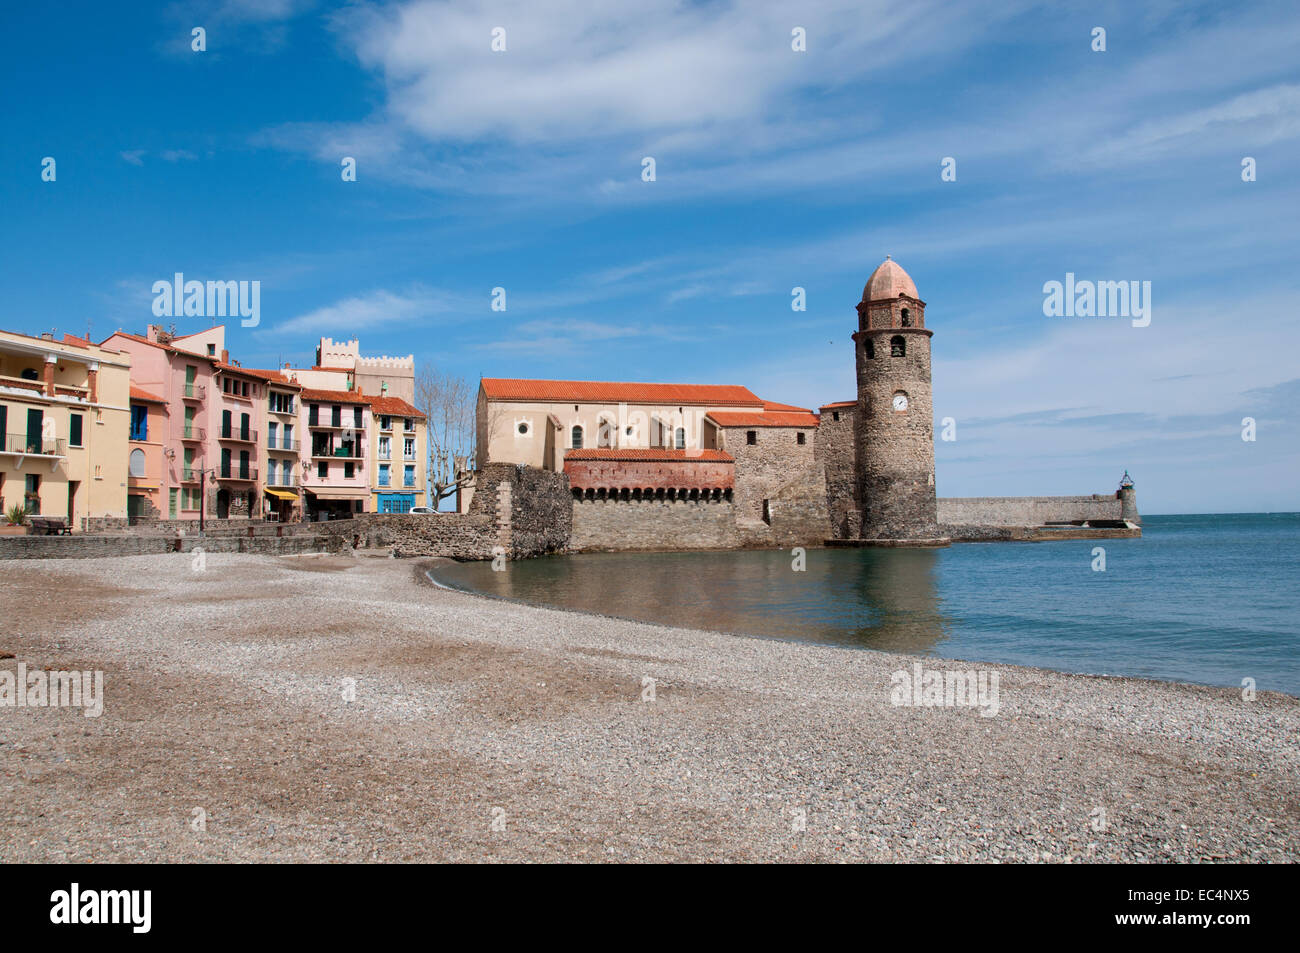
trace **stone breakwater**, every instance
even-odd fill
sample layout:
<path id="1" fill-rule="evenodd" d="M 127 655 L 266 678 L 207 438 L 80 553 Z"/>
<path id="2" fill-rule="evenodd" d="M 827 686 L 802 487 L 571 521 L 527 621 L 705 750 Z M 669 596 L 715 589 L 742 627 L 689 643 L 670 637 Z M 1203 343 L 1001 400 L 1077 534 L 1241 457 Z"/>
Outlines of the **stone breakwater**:
<path id="1" fill-rule="evenodd" d="M 433 587 L 422 580 L 426 563 L 370 557 L 209 554 L 203 572 L 184 553 L 79 561 L 9 561 L 0 606 L 7 621 L 0 666 L 104 671 L 104 712 L 98 719 L 52 709 L 9 710 L 0 733 L 0 859 L 7 861 L 219 861 L 840 860 L 1088 862 L 1099 861 L 1295 861 L 1300 858 L 1300 823 L 1294 780 L 1300 761 L 1300 699 L 1267 693 L 1245 702 L 1239 691 L 911 657 L 670 628 L 502 602 Z M 922 661 L 927 672 L 958 669 L 998 675 L 998 713 L 986 717 L 979 708 L 890 704 L 895 675 Z M 206 829 L 192 829 L 195 807 L 205 812 Z"/>

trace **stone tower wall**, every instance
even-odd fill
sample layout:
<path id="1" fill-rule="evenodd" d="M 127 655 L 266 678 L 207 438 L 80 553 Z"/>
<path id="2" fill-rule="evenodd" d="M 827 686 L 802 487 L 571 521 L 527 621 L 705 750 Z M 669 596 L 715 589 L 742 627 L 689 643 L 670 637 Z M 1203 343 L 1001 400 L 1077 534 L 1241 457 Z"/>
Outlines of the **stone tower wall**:
<path id="1" fill-rule="evenodd" d="M 856 417 L 857 485 L 861 509 L 861 539 L 922 539 L 938 537 L 934 475 L 933 416 L 931 385 L 930 331 L 924 329 L 924 303 L 902 296 L 892 301 L 859 304 L 860 330 L 854 335 L 859 399 Z M 908 396 L 908 410 L 901 412 L 893 410 L 893 396 L 900 391 Z M 896 336 L 904 339 L 905 356 L 893 356 L 891 341 Z M 904 326 L 902 310 L 907 309 L 908 326 Z"/>
<path id="2" fill-rule="evenodd" d="M 841 539 L 857 538 L 859 534 L 860 516 L 857 494 L 857 472 L 855 434 L 856 407 L 850 406 L 822 410 L 816 437 L 816 455 L 824 470 L 828 513 L 831 526 L 832 538 Z"/>

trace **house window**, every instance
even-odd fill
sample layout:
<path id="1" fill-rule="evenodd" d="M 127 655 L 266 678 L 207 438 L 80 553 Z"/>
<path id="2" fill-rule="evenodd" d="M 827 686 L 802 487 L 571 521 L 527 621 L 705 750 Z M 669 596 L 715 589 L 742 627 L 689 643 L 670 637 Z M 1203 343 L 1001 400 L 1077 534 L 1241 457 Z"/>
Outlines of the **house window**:
<path id="1" fill-rule="evenodd" d="M 146 460 L 144 451 L 138 448 L 132 450 L 129 456 L 129 476 L 136 478 L 143 478 L 146 474 Z"/>
<path id="2" fill-rule="evenodd" d="M 404 459 L 409 460 L 413 460 L 416 458 L 415 439 L 414 437 L 404 438 Z"/>
<path id="3" fill-rule="evenodd" d="M 250 460 L 248 451 L 240 451 L 240 464 L 239 475 L 241 479 L 248 479 L 250 476 L 250 471 L 249 464 Z"/>
<path id="4" fill-rule="evenodd" d="M 686 433 L 685 429 L 680 427 L 676 429 L 675 440 L 676 449 L 683 450 L 686 448 Z"/>
<path id="5" fill-rule="evenodd" d="M 24 502 L 25 508 L 28 513 L 40 513 L 40 489 L 41 477 L 37 474 L 27 474 L 25 483 L 26 487 Z"/>
<path id="6" fill-rule="evenodd" d="M 131 405 L 130 439 L 136 441 L 147 441 L 147 407 L 140 405 Z M 70 424 L 70 441 L 75 445 L 80 444 L 79 440 L 73 441 L 71 432 L 72 426 Z"/>
<path id="7" fill-rule="evenodd" d="M 380 436 L 378 443 L 378 455 L 380 459 L 389 459 L 391 456 L 391 438 L 387 436 Z"/>
<path id="8" fill-rule="evenodd" d="M 272 486 L 276 484 L 277 468 L 277 461 L 272 458 L 267 460 L 267 485 Z"/>
<path id="9" fill-rule="evenodd" d="M 839 421 L 840 417 L 839 411 L 832 411 L 832 417 L 833 421 Z"/>
<path id="10" fill-rule="evenodd" d="M 331 417 L 331 425 L 334 427 L 341 427 L 341 407 L 337 406 L 332 406 Z"/>
<path id="11" fill-rule="evenodd" d="M 583 446 L 583 427 L 576 425 L 571 428 L 571 447 L 574 449 L 581 449 Z"/>
<path id="12" fill-rule="evenodd" d="M 319 421 L 319 407 L 316 403 L 309 405 L 309 426 L 317 426 Z"/>
<path id="13" fill-rule="evenodd" d="M 522 422 L 517 425 L 517 430 L 520 435 L 527 435 L 529 428 L 527 422 Z"/>
<path id="14" fill-rule="evenodd" d="M 267 428 L 268 448 L 274 449 L 277 447 L 278 425 L 276 421 L 267 421 Z"/>
<path id="15" fill-rule="evenodd" d="M 322 480 L 328 479 L 328 464 L 322 461 L 317 463 L 317 477 Z"/>
<path id="16" fill-rule="evenodd" d="M 796 436 L 798 445 L 805 445 L 806 441 L 806 435 L 802 432 L 798 432 Z"/>
<path id="17" fill-rule="evenodd" d="M 390 464 L 380 464 L 379 468 L 378 485 L 382 487 L 386 487 L 390 485 Z"/>
<path id="18" fill-rule="evenodd" d="M 346 462 L 344 465 L 344 479 L 352 479 L 355 474 L 355 464 L 351 462 Z"/>
<path id="19" fill-rule="evenodd" d="M 289 424 L 285 424 L 283 432 L 283 443 L 282 448 L 285 449 L 290 450 L 294 449 L 292 437 L 293 433 L 293 426 Z"/>
<path id="20" fill-rule="evenodd" d="M 355 430 L 362 430 L 364 426 L 363 413 L 363 408 L 359 406 L 355 406 L 353 409 L 353 425 Z"/>
<path id="21" fill-rule="evenodd" d="M 906 353 L 906 344 L 903 336 L 895 336 L 891 338 L 891 357 L 905 357 Z"/>
<path id="22" fill-rule="evenodd" d="M 412 465 L 406 465 L 404 468 L 404 486 L 409 487 L 415 486 L 415 467 Z"/>
<path id="23" fill-rule="evenodd" d="M 404 431 L 410 433 L 415 431 L 415 423 L 413 418 L 404 418 Z"/>
<path id="24" fill-rule="evenodd" d="M 69 446 L 80 447 L 83 445 L 83 415 L 79 414 L 70 414 L 69 421 Z M 146 439 L 143 435 L 138 438 L 134 436 L 130 439 Z M 133 409 L 133 429 L 134 427 L 134 407 Z"/>
<path id="25" fill-rule="evenodd" d="M 747 445 L 757 445 L 757 431 L 753 430 L 746 431 L 746 441 Z"/>
<path id="26" fill-rule="evenodd" d="M 207 343 L 207 352 L 209 356 L 215 356 L 215 343 Z"/>
<path id="27" fill-rule="evenodd" d="M 383 415 L 380 419 L 381 430 L 388 431 L 392 429 L 391 422 L 391 416 Z"/>

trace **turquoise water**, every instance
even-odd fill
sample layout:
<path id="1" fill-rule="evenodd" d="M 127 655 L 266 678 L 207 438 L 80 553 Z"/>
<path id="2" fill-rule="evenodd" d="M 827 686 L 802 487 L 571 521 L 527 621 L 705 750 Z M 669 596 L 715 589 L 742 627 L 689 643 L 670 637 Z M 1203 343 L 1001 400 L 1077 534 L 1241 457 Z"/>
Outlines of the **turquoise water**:
<path id="1" fill-rule="evenodd" d="M 962 659 L 1029 665 L 1074 672 L 1128 675 L 1238 687 L 1249 676 L 1259 688 L 1300 694 L 1300 514 L 1146 516 L 1143 539 L 1030 543 L 959 544 L 942 550 L 807 550 L 805 572 L 794 572 L 790 551 L 578 555 L 518 561 L 495 573 L 487 562 L 450 565 L 435 573 L 443 584 L 512 599 L 689 627 Z M 1093 571 L 1093 549 L 1105 547 L 1106 571 Z"/>

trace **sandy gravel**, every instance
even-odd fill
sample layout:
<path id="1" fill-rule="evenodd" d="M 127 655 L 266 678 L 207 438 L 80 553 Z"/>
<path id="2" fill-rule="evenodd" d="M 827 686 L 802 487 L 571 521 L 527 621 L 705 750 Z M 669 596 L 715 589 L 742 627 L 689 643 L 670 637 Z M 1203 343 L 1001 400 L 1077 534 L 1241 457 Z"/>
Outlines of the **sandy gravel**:
<path id="1" fill-rule="evenodd" d="M 1 563 L 2 668 L 101 669 L 106 673 L 106 710 L 96 719 L 70 709 L 0 708 L 0 861 L 132 861 L 977 860 L 981 861 L 1212 860 L 1297 861 L 1300 847 L 1300 699 L 1265 693 L 1248 702 L 1236 691 L 998 666 L 1001 710 L 991 719 L 970 708 L 891 707 L 890 675 L 915 661 L 907 657 L 660 627 L 487 600 L 429 586 L 416 562 L 371 556 L 279 557 L 210 554 L 201 573 L 188 555 Z M 925 660 L 927 668 L 970 668 L 972 663 Z M 644 677 L 655 678 L 654 701 L 643 700 Z M 195 808 L 204 811 L 206 830 L 194 830 Z"/>

